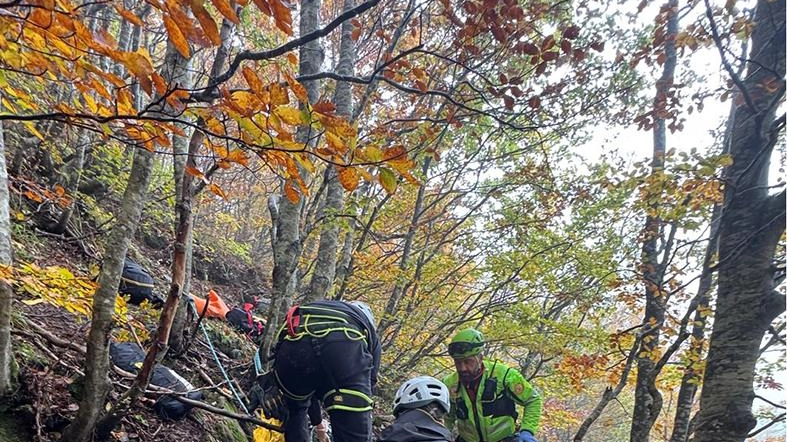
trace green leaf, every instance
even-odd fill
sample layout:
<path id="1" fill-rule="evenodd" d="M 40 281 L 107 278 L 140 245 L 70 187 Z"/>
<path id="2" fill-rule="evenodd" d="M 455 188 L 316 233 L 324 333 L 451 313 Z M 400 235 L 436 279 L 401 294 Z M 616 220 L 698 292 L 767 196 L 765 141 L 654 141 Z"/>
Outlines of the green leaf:
<path id="1" fill-rule="evenodd" d="M 397 187 L 397 180 L 395 174 L 391 170 L 387 169 L 381 169 L 378 178 L 380 183 L 387 193 L 394 193 Z"/>

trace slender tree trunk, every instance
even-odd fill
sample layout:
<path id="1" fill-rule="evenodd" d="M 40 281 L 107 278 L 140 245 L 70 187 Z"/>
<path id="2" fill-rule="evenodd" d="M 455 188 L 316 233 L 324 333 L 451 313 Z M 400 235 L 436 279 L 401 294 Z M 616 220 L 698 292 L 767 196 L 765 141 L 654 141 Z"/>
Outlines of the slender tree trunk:
<path id="1" fill-rule="evenodd" d="M 693 442 L 743 442 L 757 423 L 751 409 L 754 396 L 753 385 L 755 370 L 763 338 L 773 319 L 785 311 L 785 297 L 774 288 L 774 273 L 772 267 L 776 245 L 785 228 L 785 191 L 775 195 L 768 194 L 768 171 L 771 154 L 785 123 L 784 116 L 774 119 L 784 95 L 785 57 L 785 0 L 758 0 L 756 8 L 751 43 L 751 54 L 745 79 L 734 78 L 740 86 L 736 100 L 740 104 L 735 113 L 730 151 L 733 161 L 727 172 L 723 212 L 719 234 L 718 295 L 697 420 Z M 763 87 L 770 84 L 776 87 Z"/>
<path id="2" fill-rule="evenodd" d="M 358 226 L 362 231 L 357 243 L 354 247 L 355 252 L 362 250 L 369 235 L 368 234 L 381 209 L 391 199 L 391 194 L 386 194 L 374 207 L 366 222 L 362 224 L 359 223 Z M 342 299 L 346 291 L 350 275 L 352 275 L 354 270 L 355 256 L 351 249 L 347 257 L 349 261 L 346 264 L 343 277 L 339 280 L 340 284 L 336 299 Z M 368 208 L 368 204 L 362 211 L 361 218 L 365 218 L 365 214 Z"/>
<path id="3" fill-rule="evenodd" d="M 614 388 L 610 386 L 606 388 L 600 400 L 589 414 L 583 421 L 572 439 L 573 442 L 582 442 L 590 428 L 601 415 L 608 404 L 617 397 L 626 385 L 635 359 L 635 354 L 640 350 L 641 338 L 638 336 L 628 356 L 620 378 Z"/>
<path id="4" fill-rule="evenodd" d="M 302 249 L 302 241 L 300 231 L 301 213 L 304 202 L 303 196 L 296 202 L 290 201 L 283 192 L 278 202 L 276 219 L 271 221 L 276 223 L 273 247 L 274 261 L 272 276 L 272 290 L 271 303 L 267 318 L 267 324 L 262 346 L 261 358 L 265 359 L 269 356 L 274 334 L 278 327 L 279 319 L 289 306 L 294 290 L 295 282 L 293 278 Z M 299 76 L 318 73 L 324 58 L 324 52 L 318 39 L 299 47 Z M 320 24 L 320 0 L 305 0 L 301 2 L 299 31 L 302 36 L 318 29 Z M 319 97 L 320 83 L 319 79 L 302 82 L 307 91 L 310 102 L 315 103 Z M 310 128 L 299 126 L 295 139 L 303 143 L 309 143 Z M 301 170 L 301 175 L 305 176 L 306 172 Z"/>
<path id="5" fill-rule="evenodd" d="M 91 440 L 98 419 L 104 408 L 105 398 L 110 386 L 108 377 L 109 369 L 108 349 L 110 332 L 113 325 L 113 315 L 117 291 L 128 246 L 139 222 L 150 179 L 154 156 L 153 152 L 139 148 L 135 153 L 130 176 L 116 220 L 107 240 L 101 270 L 98 279 L 98 288 L 94 294 L 92 322 L 88 337 L 86 358 L 84 366 L 85 376 L 82 393 L 76 418 L 64 431 L 62 440 L 70 442 L 86 442 Z"/>
<path id="6" fill-rule="evenodd" d="M 9 283 L 3 278 L 0 282 L 0 398 L 11 392 L 14 384 L 15 362 L 11 342 L 11 315 L 13 291 Z M 8 178 L 6 168 L 4 135 L 3 126 L 0 121 L 0 266 L 8 267 L 12 265 L 11 226 L 9 211 L 9 201 Z"/>
<path id="7" fill-rule="evenodd" d="M 64 209 L 55 225 L 50 229 L 52 233 L 60 234 L 64 233 L 67 229 L 68 224 L 77 206 L 76 201 L 76 196 L 82 176 L 86 149 L 92 141 L 91 133 L 86 130 L 82 130 L 75 147 L 74 157 L 71 161 L 65 168 L 63 183 L 63 187 L 66 193 L 73 197 L 69 206 Z"/>
<path id="8" fill-rule="evenodd" d="M 190 312 L 188 307 L 189 303 L 188 294 L 190 290 L 191 268 L 193 249 L 193 217 L 192 202 L 198 191 L 193 184 L 193 177 L 185 173 L 186 166 L 196 167 L 196 157 L 204 139 L 204 134 L 198 130 L 194 130 L 187 144 L 184 139 L 177 140 L 172 144 L 176 150 L 175 160 L 173 164 L 176 189 L 176 210 L 177 216 L 175 250 L 172 269 L 172 283 L 181 287 L 178 296 L 180 301 L 174 317 L 170 333 L 170 343 L 177 354 L 184 351 L 186 326 Z M 208 85 L 225 69 L 235 27 L 234 22 L 224 19 L 220 31 L 221 45 L 218 49 L 212 65 Z M 173 78 L 184 87 L 190 87 L 192 81 L 188 66 L 180 66 L 176 64 L 177 69 L 173 73 Z M 201 128 L 204 122 L 199 120 L 196 125 Z"/>
<path id="9" fill-rule="evenodd" d="M 663 272 L 669 258 L 665 252 L 664 263 L 659 263 L 659 252 L 658 245 L 663 229 L 663 222 L 658 213 L 658 201 L 650 206 L 643 233 L 642 263 L 640 267 L 644 282 L 646 303 L 644 320 L 645 330 L 637 359 L 637 371 L 635 393 L 635 401 L 629 442 L 648 442 L 651 429 L 661 411 L 662 397 L 655 385 L 656 378 L 659 374 L 655 367 L 657 358 L 656 354 L 659 346 L 661 327 L 664 322 L 667 298 L 667 294 L 663 290 Z M 661 116 L 666 110 L 670 90 L 673 84 L 677 55 L 675 49 L 675 39 L 678 29 L 678 0 L 670 0 L 667 5 L 666 34 L 664 49 L 666 57 L 661 78 L 657 82 L 654 104 L 653 154 L 652 175 L 663 174 L 666 148 L 666 120 Z"/>
<path id="10" fill-rule="evenodd" d="M 703 274 L 699 280 L 698 289 L 699 302 L 692 323 L 692 331 L 690 339 L 690 345 L 687 357 L 688 361 L 682 378 L 678 396 L 672 434 L 670 442 L 685 442 L 688 438 L 691 412 L 696 392 L 701 381 L 701 374 L 697 368 L 704 354 L 705 330 L 711 297 L 711 290 L 713 282 L 713 273 L 710 269 L 713 258 L 717 252 L 719 219 L 722 209 L 717 205 L 713 210 L 710 222 L 711 226 L 709 234 L 710 239 L 705 254 L 703 269 Z"/>
<path id="11" fill-rule="evenodd" d="M 173 278 L 169 293 L 162 310 L 152 344 L 148 351 L 141 367 L 131 387 L 114 406 L 109 414 L 102 419 L 97 426 L 96 433 L 98 440 L 106 440 L 122 417 L 144 392 L 150 381 L 154 366 L 167 349 L 172 325 L 181 298 L 185 269 L 186 240 L 191 227 L 190 192 L 185 191 L 191 187 L 191 176 L 185 174 L 182 185 L 185 205 L 179 207 L 180 220 L 174 246 L 173 267 Z M 183 57 L 171 42 L 167 47 L 164 66 L 164 78 L 171 87 L 187 87 L 184 83 L 188 77 L 188 68 L 189 60 Z M 157 112 L 167 113 L 172 111 L 167 104 L 162 104 L 163 108 Z M 188 146 L 191 154 L 192 146 Z"/>
<path id="12" fill-rule="evenodd" d="M 327 295 L 328 290 L 332 285 L 335 277 L 340 226 L 336 223 L 336 216 L 344 209 L 344 190 L 338 179 L 336 168 L 329 165 L 324 175 L 326 183 L 326 197 L 323 211 L 324 215 L 315 266 L 306 300 L 324 299 Z M 355 55 L 355 44 L 352 38 L 353 24 L 349 21 L 345 21 L 342 26 L 339 60 L 335 73 L 345 76 L 352 76 L 354 71 Z M 349 82 L 338 81 L 335 90 L 334 99 L 337 114 L 348 119 L 352 116 L 352 92 Z M 344 11 L 354 8 L 354 0 L 345 0 Z"/>
<path id="13" fill-rule="evenodd" d="M 405 241 L 399 266 L 399 270 L 403 272 L 408 269 L 411 255 L 412 247 L 417 227 L 421 216 L 425 190 L 425 186 L 421 185 L 418 191 L 411 220 L 408 230 L 405 236 Z M 385 331 L 391 326 L 393 322 L 390 318 L 395 318 L 399 303 L 404 295 L 406 282 L 402 281 L 396 283 L 392 293 L 386 305 L 385 311 L 379 325 L 379 335 L 385 339 Z M 431 163 L 431 157 L 426 157 L 423 162 L 422 169 L 423 174 L 426 175 Z"/>

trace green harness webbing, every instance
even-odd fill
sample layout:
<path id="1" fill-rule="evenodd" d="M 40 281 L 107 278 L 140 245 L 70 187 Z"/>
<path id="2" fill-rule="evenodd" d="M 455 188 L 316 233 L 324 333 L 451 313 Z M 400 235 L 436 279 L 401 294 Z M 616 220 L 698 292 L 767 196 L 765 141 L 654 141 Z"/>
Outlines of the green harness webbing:
<path id="1" fill-rule="evenodd" d="M 327 308 L 312 306 L 299 306 L 297 311 L 299 315 L 299 321 L 297 325 L 292 324 L 285 321 L 278 330 L 278 340 L 298 341 L 305 336 L 317 338 L 322 338 L 333 332 L 344 332 L 348 339 L 353 340 L 364 340 L 366 343 L 366 334 L 355 324 L 350 316 L 340 311 Z"/>
<path id="2" fill-rule="evenodd" d="M 306 336 L 314 338 L 323 338 L 332 332 L 343 332 L 350 341 L 363 341 L 368 344 L 366 333 L 358 326 L 350 316 L 343 312 L 328 308 L 315 306 L 299 306 L 297 310 L 299 317 L 297 325 L 292 323 L 293 318 L 288 317 L 279 329 L 277 336 L 278 340 L 297 341 Z M 322 398 L 325 411 L 338 410 L 357 412 L 363 412 L 372 410 L 373 401 L 367 394 L 353 390 L 336 388 L 337 384 L 322 362 L 322 357 L 318 341 L 312 341 L 316 357 L 320 361 L 334 388 L 325 393 Z M 297 395 L 284 388 L 278 374 L 274 372 L 279 386 L 285 395 L 295 400 L 302 401 L 311 397 L 314 392 L 304 395 Z"/>

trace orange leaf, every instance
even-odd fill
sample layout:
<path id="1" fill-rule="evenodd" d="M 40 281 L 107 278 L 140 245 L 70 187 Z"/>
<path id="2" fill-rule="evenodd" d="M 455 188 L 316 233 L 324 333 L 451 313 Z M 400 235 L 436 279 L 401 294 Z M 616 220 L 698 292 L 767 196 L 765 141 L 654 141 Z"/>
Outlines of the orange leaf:
<path id="1" fill-rule="evenodd" d="M 301 102 L 308 103 L 309 101 L 308 97 L 308 93 L 304 86 L 287 73 L 284 73 L 285 78 L 290 86 L 291 89 L 295 95 Z"/>
<path id="2" fill-rule="evenodd" d="M 249 158 L 245 152 L 239 149 L 236 149 L 229 152 L 229 154 L 225 156 L 224 160 L 236 163 L 244 166 L 248 166 L 249 162 Z"/>
<path id="3" fill-rule="evenodd" d="M 190 54 L 189 46 L 184 34 L 172 18 L 168 15 L 164 15 L 163 18 L 165 27 L 169 36 L 170 40 L 181 55 L 185 58 L 189 58 Z"/>
<path id="4" fill-rule="evenodd" d="M 299 194 L 295 188 L 291 181 L 288 180 L 285 184 L 284 188 L 284 192 L 289 201 L 296 205 L 300 199 Z"/>
<path id="5" fill-rule="evenodd" d="M 239 25 L 239 19 L 232 6 L 225 0 L 211 0 L 211 1 L 218 11 L 225 17 L 234 23 Z"/>
<path id="6" fill-rule="evenodd" d="M 168 88 L 166 81 L 162 76 L 157 73 L 153 73 L 152 78 L 153 83 L 157 93 L 161 96 L 166 95 Z"/>
<path id="7" fill-rule="evenodd" d="M 356 189 L 359 183 L 359 177 L 357 172 L 354 167 L 344 167 L 338 166 L 338 177 L 341 184 L 347 191 L 352 191 Z"/>
<path id="8" fill-rule="evenodd" d="M 269 0 L 269 4 L 271 8 L 274 19 L 278 28 L 288 35 L 292 35 L 292 17 L 290 9 L 281 2 L 281 0 Z"/>
<path id="9" fill-rule="evenodd" d="M 210 191 L 223 199 L 228 200 L 227 195 L 221 188 L 221 187 L 214 183 L 211 183 L 209 186 Z"/>
<path id="10" fill-rule="evenodd" d="M 185 173 L 186 173 L 196 178 L 201 179 L 205 179 L 204 175 L 200 170 L 195 167 L 191 166 L 186 166 L 185 169 Z"/>
<path id="11" fill-rule="evenodd" d="M 254 0 L 255 5 L 259 8 L 262 13 L 268 16 L 272 16 L 272 12 L 271 9 L 266 0 Z"/>
<path id="12" fill-rule="evenodd" d="M 269 85 L 270 97 L 270 104 L 273 106 L 283 105 L 289 103 L 289 98 L 287 93 L 285 89 L 277 83 L 272 83 Z"/>
<path id="13" fill-rule="evenodd" d="M 144 22 L 136 15 L 132 12 L 123 8 L 123 7 L 119 5 L 115 5 L 117 12 L 124 18 L 131 23 L 137 26 L 142 27 L 144 26 Z"/>
<path id="14" fill-rule="evenodd" d="M 287 60 L 293 65 L 298 65 L 298 57 L 293 52 L 289 52 L 286 56 Z"/>
<path id="15" fill-rule="evenodd" d="M 325 101 L 319 101 L 313 105 L 314 111 L 324 114 L 331 114 L 337 109 L 333 103 Z"/>
<path id="16" fill-rule="evenodd" d="M 253 70 L 246 66 L 244 66 L 242 70 L 242 74 L 244 77 L 247 83 L 253 91 L 257 94 L 261 95 L 263 88 L 262 83 Z"/>
<path id="17" fill-rule="evenodd" d="M 215 21 L 204 7 L 202 0 L 191 0 L 191 9 L 198 21 L 205 34 L 212 43 L 217 46 L 221 44 L 221 38 Z"/>

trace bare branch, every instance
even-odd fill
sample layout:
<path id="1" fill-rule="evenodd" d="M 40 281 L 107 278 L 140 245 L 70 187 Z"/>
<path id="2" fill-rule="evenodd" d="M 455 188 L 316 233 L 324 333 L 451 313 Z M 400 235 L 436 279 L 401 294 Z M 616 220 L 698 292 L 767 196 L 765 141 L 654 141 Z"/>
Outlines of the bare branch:
<path id="1" fill-rule="evenodd" d="M 246 50 L 235 56 L 226 72 L 216 77 L 214 81 L 209 84 L 202 93 L 192 95 L 193 101 L 210 101 L 216 97 L 216 88 L 231 78 L 240 66 L 242 62 L 248 60 L 255 61 L 268 60 L 284 54 L 305 44 L 318 39 L 327 35 L 344 22 L 376 6 L 381 0 L 370 0 L 352 9 L 345 11 L 324 27 L 295 39 L 271 50 L 259 52 L 254 52 Z"/>

